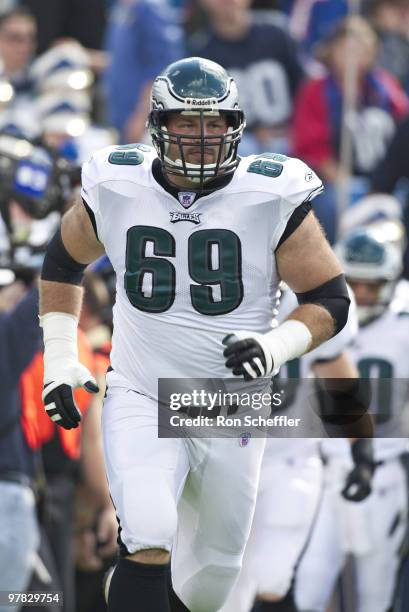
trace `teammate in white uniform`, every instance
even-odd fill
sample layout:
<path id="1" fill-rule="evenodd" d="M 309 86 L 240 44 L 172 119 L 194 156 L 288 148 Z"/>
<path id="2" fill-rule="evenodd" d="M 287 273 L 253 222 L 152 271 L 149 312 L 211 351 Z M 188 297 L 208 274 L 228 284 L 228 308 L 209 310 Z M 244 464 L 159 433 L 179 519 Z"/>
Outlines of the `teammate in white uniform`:
<path id="1" fill-rule="evenodd" d="M 221 608 L 238 574 L 254 510 L 264 440 L 256 438 L 240 445 L 237 439 L 158 438 L 158 378 L 225 379 L 232 375 L 246 381 L 270 376 L 273 370 L 331 337 L 346 324 L 349 300 L 342 271 L 310 210 L 310 200 L 323 189 L 319 178 L 301 161 L 271 154 L 239 159 L 236 151 L 245 124 L 234 82 L 220 66 L 200 58 L 187 58 L 168 67 L 154 82 L 149 126 L 155 149 L 135 144 L 98 151 L 84 167 L 82 198 L 64 217 L 61 231 L 50 244 L 42 271 L 41 307 L 45 346 L 45 407 L 50 417 L 64 428 L 76 427 L 80 418 L 72 400 L 72 387 L 81 385 L 93 392 L 96 386 L 76 356 L 76 320 L 80 307 L 80 281 L 82 267 L 105 251 L 114 266 L 117 282 L 111 371 L 107 376 L 108 389 L 103 412 L 104 449 L 110 490 L 120 524 L 121 556 L 112 577 L 108 600 L 109 612 L 165 612 L 187 608 L 193 612 L 215 612 Z M 283 324 L 272 330 L 273 301 L 280 276 L 297 292 L 300 304 Z M 179 598 L 167 592 L 171 548 L 173 585 Z M 184 512 L 177 507 L 183 493 Z"/>
<path id="2" fill-rule="evenodd" d="M 347 555 L 352 554 L 355 560 L 357 581 L 358 612 L 386 612 L 391 607 L 400 560 L 399 551 L 407 526 L 407 491 L 405 471 L 400 458 L 407 450 L 408 421 L 407 412 L 409 365 L 407 357 L 409 346 L 409 318 L 408 313 L 389 305 L 401 267 L 401 255 L 394 245 L 378 241 L 366 230 L 360 230 L 346 237 L 339 245 L 339 254 L 357 302 L 361 327 L 348 352 L 364 378 L 375 378 L 371 408 L 375 411 L 377 424 L 374 444 L 376 467 L 370 496 L 359 504 L 348 503 L 340 494 L 346 473 L 350 470 L 350 455 L 347 443 L 344 439 L 323 441 L 322 446 L 326 461 L 324 494 L 319 513 L 309 545 L 297 571 L 296 600 L 301 611 L 324 612 Z"/>
<path id="3" fill-rule="evenodd" d="M 263 458 L 255 514 L 243 561 L 243 567 L 238 580 L 222 612 L 249 612 L 256 596 L 258 601 L 253 610 L 264 611 L 296 612 L 295 606 L 290 589 L 296 565 L 306 545 L 318 507 L 322 485 L 322 463 L 319 453 L 320 438 L 314 437 L 281 438 L 270 437 L 266 441 L 266 447 Z M 351 293 L 351 303 L 347 325 L 340 333 L 313 351 L 284 365 L 278 374 L 281 379 L 289 378 L 302 380 L 314 374 L 323 378 L 352 378 L 357 376 L 357 371 L 345 354 L 345 349 L 352 341 L 358 329 L 358 324 L 355 304 Z M 277 319 L 281 322 L 296 307 L 297 299 L 293 292 L 286 288 L 280 300 Z M 296 389 L 296 395 L 291 406 L 286 406 L 285 413 L 293 418 L 306 417 L 305 399 L 300 389 Z"/>

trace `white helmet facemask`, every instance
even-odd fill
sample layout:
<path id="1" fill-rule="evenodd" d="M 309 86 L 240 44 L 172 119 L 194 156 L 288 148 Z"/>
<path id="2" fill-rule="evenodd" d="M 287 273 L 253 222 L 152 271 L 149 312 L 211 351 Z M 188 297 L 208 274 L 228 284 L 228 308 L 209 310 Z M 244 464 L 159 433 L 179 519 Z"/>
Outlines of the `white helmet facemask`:
<path id="1" fill-rule="evenodd" d="M 188 172 L 188 178 L 194 183 L 200 183 L 203 175 L 203 181 L 206 182 L 215 178 L 216 175 L 223 174 L 223 169 L 229 166 L 232 161 L 233 155 L 232 147 L 228 137 L 233 133 L 233 127 L 229 126 L 226 133 L 219 137 L 213 138 L 221 141 L 216 144 L 210 144 L 206 136 L 204 143 L 204 147 L 222 148 L 221 160 L 213 163 L 205 164 L 195 164 L 183 160 L 183 154 L 175 159 L 171 159 L 168 153 L 171 142 L 171 137 L 169 134 L 169 142 L 165 140 L 164 149 L 164 160 L 168 165 L 173 167 L 178 174 L 185 175 L 185 167 Z M 179 146 L 179 153 L 183 152 L 181 147 L 186 146 L 192 146 L 192 143 L 186 144 L 181 143 Z M 162 130 L 164 134 L 169 133 L 166 126 L 162 124 Z M 221 142 L 223 137 L 225 143 Z M 208 116 L 205 112 L 204 116 Z"/>
<path id="2" fill-rule="evenodd" d="M 148 124 L 151 137 L 166 175 L 184 176 L 195 185 L 195 191 L 204 190 L 204 184 L 218 176 L 225 176 L 233 173 L 238 165 L 237 149 L 245 126 L 244 114 L 239 106 L 237 87 L 234 81 L 220 65 L 203 58 L 194 57 L 184 59 L 171 64 L 155 79 L 152 89 L 152 108 Z M 167 124 L 170 113 L 191 115 L 200 118 L 200 134 L 191 134 L 171 132 Z M 206 133 L 205 124 L 207 116 L 227 117 L 226 131 L 216 135 Z M 201 163 L 187 161 L 188 151 L 192 146 L 201 148 Z M 209 147 L 214 149 L 215 153 L 212 163 L 205 163 Z"/>

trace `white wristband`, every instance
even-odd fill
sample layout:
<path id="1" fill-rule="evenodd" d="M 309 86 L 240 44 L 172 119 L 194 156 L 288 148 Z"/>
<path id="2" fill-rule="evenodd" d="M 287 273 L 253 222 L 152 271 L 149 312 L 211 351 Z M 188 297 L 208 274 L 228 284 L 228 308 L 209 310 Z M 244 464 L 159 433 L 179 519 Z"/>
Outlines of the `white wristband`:
<path id="1" fill-rule="evenodd" d="M 302 322 L 295 320 L 287 320 L 276 328 L 262 336 L 265 341 L 272 356 L 274 371 L 286 362 L 302 355 L 307 351 L 311 344 L 312 340 L 312 336 L 308 327 Z"/>
<path id="2" fill-rule="evenodd" d="M 50 357 L 60 357 L 62 352 L 78 359 L 77 338 L 78 319 L 73 315 L 67 313 L 57 312 L 50 312 L 40 317 L 40 325 L 43 329 L 44 343 L 46 350 Z"/>
<path id="3" fill-rule="evenodd" d="M 78 349 L 77 334 L 78 320 L 74 315 L 58 312 L 52 312 L 40 317 L 40 325 L 43 329 L 45 350 L 44 355 L 44 383 L 43 400 L 55 389 L 64 384 L 72 388 L 85 387 L 88 392 L 98 392 L 98 386 L 95 379 L 90 371 L 78 361 Z"/>
<path id="4" fill-rule="evenodd" d="M 43 329 L 44 344 L 45 348 L 44 357 L 44 378 L 46 382 L 55 378 L 58 373 L 55 369 L 64 365 L 73 364 L 78 362 L 77 334 L 78 320 L 75 316 L 67 313 L 57 312 L 50 312 L 40 317 L 40 325 Z"/>

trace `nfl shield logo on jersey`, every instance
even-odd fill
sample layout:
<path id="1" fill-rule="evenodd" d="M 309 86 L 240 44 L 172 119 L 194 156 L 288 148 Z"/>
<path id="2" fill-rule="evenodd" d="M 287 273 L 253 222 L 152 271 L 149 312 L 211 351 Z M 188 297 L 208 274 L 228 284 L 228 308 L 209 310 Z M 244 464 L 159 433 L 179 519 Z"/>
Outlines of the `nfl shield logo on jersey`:
<path id="1" fill-rule="evenodd" d="M 239 442 L 240 447 L 244 447 L 248 445 L 251 437 L 251 433 L 247 432 L 245 432 L 241 434 L 240 433 Z"/>
<path id="2" fill-rule="evenodd" d="M 180 192 L 179 191 L 178 196 L 179 201 L 184 208 L 189 208 L 193 203 L 195 199 L 197 194 L 194 192 Z"/>

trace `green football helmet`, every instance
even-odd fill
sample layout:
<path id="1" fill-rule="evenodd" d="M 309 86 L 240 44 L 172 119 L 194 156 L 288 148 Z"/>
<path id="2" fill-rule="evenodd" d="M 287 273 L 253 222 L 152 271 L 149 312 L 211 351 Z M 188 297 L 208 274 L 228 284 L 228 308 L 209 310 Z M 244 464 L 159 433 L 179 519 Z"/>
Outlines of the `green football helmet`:
<path id="1" fill-rule="evenodd" d="M 402 271 L 402 254 L 399 248 L 393 243 L 384 241 L 373 235 L 368 227 L 363 227 L 353 231 L 336 244 L 335 251 L 343 268 L 347 280 L 351 282 L 358 281 L 370 283 L 381 283 L 376 303 L 369 306 L 357 306 L 359 323 L 364 324 L 381 315 L 392 300 L 395 288 Z"/>
<path id="2" fill-rule="evenodd" d="M 162 163 L 163 170 L 169 175 L 182 175 L 198 185 L 198 190 L 203 190 L 204 184 L 217 176 L 232 174 L 238 166 L 237 150 L 245 125 L 244 113 L 240 108 L 237 87 L 232 77 L 217 63 L 198 57 L 191 57 L 172 63 L 156 78 L 152 86 L 151 103 L 152 109 L 149 116 L 148 125 L 153 144 Z M 169 113 L 179 113 L 200 117 L 200 135 L 188 135 L 169 131 L 166 126 Z M 206 116 L 226 116 L 228 127 L 227 132 L 220 135 L 204 135 L 204 117 Z M 186 161 L 186 147 L 192 146 L 192 138 L 200 143 L 201 163 L 195 164 Z M 205 147 L 218 147 L 216 163 L 204 164 Z M 176 144 L 179 154 L 174 160 L 168 156 L 169 144 Z"/>

